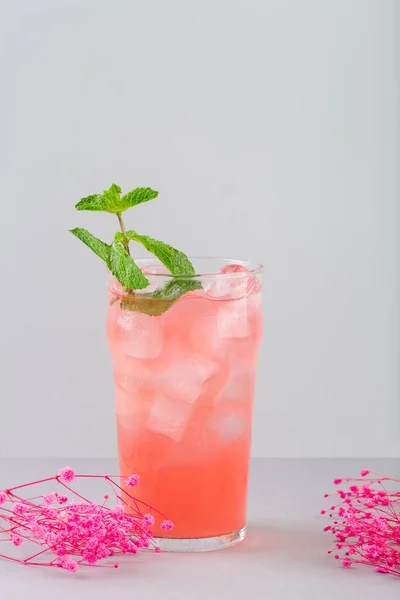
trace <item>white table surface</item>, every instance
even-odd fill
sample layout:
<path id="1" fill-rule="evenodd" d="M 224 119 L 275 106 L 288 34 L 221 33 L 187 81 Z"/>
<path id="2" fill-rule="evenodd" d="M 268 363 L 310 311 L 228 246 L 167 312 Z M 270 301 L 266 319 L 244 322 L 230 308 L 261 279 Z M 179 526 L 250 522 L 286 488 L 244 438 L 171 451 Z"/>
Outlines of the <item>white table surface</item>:
<path id="1" fill-rule="evenodd" d="M 355 476 L 363 468 L 368 468 L 384 475 L 400 477 L 400 459 L 253 459 L 251 467 L 247 539 L 240 545 L 220 551 L 196 554 L 142 553 L 125 561 L 118 570 L 82 568 L 78 573 L 72 574 L 59 569 L 25 566 L 0 560 L 0 600 L 41 600 L 120 599 L 204 600 L 208 599 L 317 600 L 392 600 L 400 598 L 400 578 L 375 573 L 373 569 L 366 567 L 344 569 L 326 554 L 333 540 L 330 534 L 321 532 L 326 522 L 318 513 L 325 503 L 323 493 L 335 489 L 331 482 L 334 477 Z M 0 459 L 0 489 L 54 474 L 62 466 L 69 464 L 78 472 L 107 473 L 116 472 L 116 460 L 12 460 Z"/>

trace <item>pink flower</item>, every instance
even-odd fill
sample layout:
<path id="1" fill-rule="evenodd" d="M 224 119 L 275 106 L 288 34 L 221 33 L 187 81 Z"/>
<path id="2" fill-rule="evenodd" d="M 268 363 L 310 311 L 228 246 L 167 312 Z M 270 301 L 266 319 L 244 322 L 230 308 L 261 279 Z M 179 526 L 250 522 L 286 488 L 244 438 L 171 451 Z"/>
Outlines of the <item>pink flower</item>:
<path id="1" fill-rule="evenodd" d="M 11 539 L 14 546 L 20 546 L 22 542 L 22 537 L 18 534 L 12 534 Z"/>
<path id="2" fill-rule="evenodd" d="M 342 479 L 337 478 L 333 480 L 333 483 L 336 485 L 340 485 L 338 484 L 342 483 Z"/>
<path id="3" fill-rule="evenodd" d="M 164 520 L 161 524 L 160 526 L 162 530 L 168 531 L 172 530 L 174 526 L 173 522 L 169 520 Z"/>
<path id="4" fill-rule="evenodd" d="M 365 477 L 366 476 L 369 474 L 369 470 L 361 470 L 361 476 Z"/>
<path id="5" fill-rule="evenodd" d="M 58 563 L 60 566 L 68 571 L 72 572 L 76 572 L 78 568 L 78 563 L 71 558 L 71 557 L 67 555 L 63 555 L 60 559 Z"/>
<path id="6" fill-rule="evenodd" d="M 16 515 L 21 516 L 25 514 L 27 512 L 28 508 L 25 504 L 17 502 L 15 502 L 13 507 L 13 511 Z"/>
<path id="7" fill-rule="evenodd" d="M 142 525 L 147 528 L 150 527 L 152 527 L 154 525 L 155 521 L 154 517 L 150 514 L 145 514 L 142 519 Z"/>
<path id="8" fill-rule="evenodd" d="M 133 488 L 134 487 L 138 484 L 140 480 L 140 476 L 136 474 L 134 474 L 130 476 L 125 480 L 126 485 Z"/>
<path id="9" fill-rule="evenodd" d="M 8 500 L 8 494 L 4 491 L 0 491 L 0 505 L 4 503 Z"/>
<path id="10" fill-rule="evenodd" d="M 60 505 L 64 504 L 68 501 L 68 497 L 64 495 L 60 494 L 57 493 L 56 496 L 57 501 Z"/>
<path id="11" fill-rule="evenodd" d="M 72 468 L 67 466 L 67 467 L 62 468 L 58 473 L 58 478 L 64 483 L 69 483 L 73 481 L 75 477 L 75 472 Z"/>
<path id="12" fill-rule="evenodd" d="M 345 568 L 350 568 L 351 564 L 351 560 L 347 558 L 345 558 L 342 562 L 342 566 Z"/>
<path id="13" fill-rule="evenodd" d="M 43 500 L 46 505 L 50 505 L 51 504 L 55 501 L 56 497 L 56 494 L 54 493 L 50 493 L 43 496 Z"/>
<path id="14" fill-rule="evenodd" d="M 112 514 L 117 517 L 125 517 L 125 511 L 122 505 L 116 505 L 111 511 Z"/>

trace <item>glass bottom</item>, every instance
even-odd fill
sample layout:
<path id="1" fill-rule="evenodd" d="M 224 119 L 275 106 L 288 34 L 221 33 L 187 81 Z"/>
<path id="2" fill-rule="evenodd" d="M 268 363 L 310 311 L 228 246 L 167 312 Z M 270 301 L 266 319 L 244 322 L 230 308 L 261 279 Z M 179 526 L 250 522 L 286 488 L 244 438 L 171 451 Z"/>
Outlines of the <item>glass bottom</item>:
<path id="1" fill-rule="evenodd" d="M 162 538 L 158 537 L 154 538 L 154 542 L 162 551 L 173 552 L 200 552 L 217 550 L 233 546 L 244 540 L 246 531 L 246 527 L 231 533 L 213 537 L 201 538 Z"/>

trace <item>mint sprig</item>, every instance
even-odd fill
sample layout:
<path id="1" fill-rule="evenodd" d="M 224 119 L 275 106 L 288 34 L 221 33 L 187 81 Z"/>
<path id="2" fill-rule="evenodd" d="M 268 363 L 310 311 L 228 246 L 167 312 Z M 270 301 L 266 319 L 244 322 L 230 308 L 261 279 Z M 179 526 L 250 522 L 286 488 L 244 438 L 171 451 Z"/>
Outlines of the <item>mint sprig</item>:
<path id="1" fill-rule="evenodd" d="M 121 197 L 121 188 L 117 185 L 114 182 L 109 189 L 100 194 L 95 194 L 81 199 L 74 207 L 78 210 L 102 211 L 114 214 L 120 214 L 128 209 L 141 203 L 146 202 L 157 197 L 159 193 L 149 188 L 137 188 L 129 192 Z"/>
<path id="2" fill-rule="evenodd" d="M 180 297 L 187 292 L 200 288 L 201 284 L 194 279 L 195 271 L 193 265 L 184 253 L 165 243 L 145 235 L 141 235 L 133 230 L 126 231 L 124 223 L 121 216 L 127 209 L 157 197 L 159 193 L 149 188 L 136 188 L 121 197 L 121 188 L 113 183 L 110 188 L 101 194 L 95 194 L 82 199 L 75 205 L 78 210 L 102 211 L 117 215 L 121 231 L 116 233 L 112 244 L 108 244 L 95 237 L 87 229 L 77 228 L 69 230 L 104 261 L 112 273 L 122 285 L 125 291 L 129 292 L 129 296 L 121 298 L 121 308 L 143 312 L 150 315 L 159 315 L 163 313 Z M 130 241 L 138 242 L 161 261 L 172 274 L 180 277 L 165 284 L 164 287 L 152 293 L 143 293 L 137 294 L 134 290 L 144 290 L 149 284 L 148 280 L 130 255 L 129 246 Z"/>
<path id="3" fill-rule="evenodd" d="M 120 282 L 125 288 L 132 289 L 142 289 L 148 286 L 149 282 L 142 272 L 127 252 L 123 245 L 119 242 L 115 240 L 112 245 L 107 244 L 94 236 L 90 232 L 85 229 L 79 228 L 69 230 L 79 239 L 83 242 L 105 262 L 111 272 Z"/>

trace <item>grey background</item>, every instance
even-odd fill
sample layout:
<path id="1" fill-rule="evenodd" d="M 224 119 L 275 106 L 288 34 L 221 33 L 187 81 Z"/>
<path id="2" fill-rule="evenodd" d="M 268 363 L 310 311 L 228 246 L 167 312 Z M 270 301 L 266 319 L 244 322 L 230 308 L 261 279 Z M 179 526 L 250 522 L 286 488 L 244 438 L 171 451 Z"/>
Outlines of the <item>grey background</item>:
<path id="1" fill-rule="evenodd" d="M 265 264 L 265 329 L 256 399 L 253 454 L 257 456 L 398 456 L 400 452 L 399 355 L 399 88 L 399 49 L 394 37 L 399 28 L 399 3 L 391 0 L 247 0 L 159 1 L 19 0 L 1 2 L 0 34 L 1 74 L 0 117 L 1 218 L 0 251 L 2 289 L 0 358 L 1 380 L 0 456 L 114 456 L 115 452 L 111 367 L 104 332 L 106 302 L 103 266 L 66 231 L 73 226 L 86 226 L 100 237 L 110 239 L 117 225 L 109 215 L 75 213 L 73 205 L 81 196 L 100 191 L 115 181 L 125 189 L 145 184 L 160 190 L 160 198 L 131 212 L 128 225 L 184 249 L 187 253 L 258 259 Z"/>

